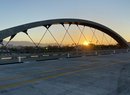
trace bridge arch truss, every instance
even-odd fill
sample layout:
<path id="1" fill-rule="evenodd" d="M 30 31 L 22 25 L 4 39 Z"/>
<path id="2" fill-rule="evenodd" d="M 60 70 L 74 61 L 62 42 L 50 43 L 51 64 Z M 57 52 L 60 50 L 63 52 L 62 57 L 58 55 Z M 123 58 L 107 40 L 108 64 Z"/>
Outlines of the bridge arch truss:
<path id="1" fill-rule="evenodd" d="M 30 23 L 14 27 L 3 30 L 0 31 L 0 40 L 2 44 L 3 39 L 7 38 L 7 37 L 11 36 L 9 40 L 9 41 L 13 39 L 17 33 L 22 32 L 26 33 L 35 45 L 37 46 L 33 41 L 29 35 L 28 34 L 28 29 L 35 28 L 35 27 L 44 26 L 49 32 L 57 43 L 58 43 L 56 39 L 53 36 L 49 30 L 50 26 L 54 24 L 60 24 L 65 28 L 66 32 L 69 30 L 64 27 L 64 24 L 70 24 L 68 25 L 74 24 L 78 26 L 79 25 L 91 27 L 95 29 L 99 30 L 113 38 L 113 39 L 117 41 L 120 46 L 120 47 L 124 48 L 128 48 L 129 46 L 126 40 L 114 31 L 111 29 L 101 24 L 91 21 L 79 19 L 70 19 L 66 18 L 68 19 L 56 19 L 41 21 Z M 71 39 L 73 40 L 72 37 Z M 82 31 L 81 32 L 82 34 Z"/>

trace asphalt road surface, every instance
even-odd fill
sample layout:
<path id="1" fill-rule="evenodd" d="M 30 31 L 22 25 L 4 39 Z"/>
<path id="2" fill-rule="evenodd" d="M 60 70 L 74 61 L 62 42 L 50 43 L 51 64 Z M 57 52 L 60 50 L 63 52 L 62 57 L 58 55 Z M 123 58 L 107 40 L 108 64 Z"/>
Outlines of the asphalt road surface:
<path id="1" fill-rule="evenodd" d="M 91 56 L 87 56 L 75 58 L 65 58 L 56 60 L 40 61 L 29 61 L 22 63 L 18 64 L 0 65 L 0 95 L 130 95 L 130 53 L 122 53 L 120 54 L 109 55 Z"/>

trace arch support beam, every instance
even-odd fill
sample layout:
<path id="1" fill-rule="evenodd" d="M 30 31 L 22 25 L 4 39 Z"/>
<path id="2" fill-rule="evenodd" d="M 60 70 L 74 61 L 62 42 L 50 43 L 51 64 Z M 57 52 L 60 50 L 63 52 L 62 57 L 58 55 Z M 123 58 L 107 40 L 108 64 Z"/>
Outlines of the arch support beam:
<path id="1" fill-rule="evenodd" d="M 44 26 L 48 28 L 50 25 L 55 24 L 63 24 L 61 25 L 66 24 L 73 24 L 87 26 L 97 29 L 107 34 L 117 41 L 122 48 L 129 48 L 129 46 L 127 42 L 127 41 L 114 31 L 107 27 L 98 23 L 91 21 L 79 19 L 70 19 L 66 18 L 68 19 L 56 19 L 41 21 L 30 23 L 14 27 L 3 30 L 0 31 L 0 40 L 2 40 L 8 37 L 16 34 L 23 31 L 30 29 L 35 27 Z"/>

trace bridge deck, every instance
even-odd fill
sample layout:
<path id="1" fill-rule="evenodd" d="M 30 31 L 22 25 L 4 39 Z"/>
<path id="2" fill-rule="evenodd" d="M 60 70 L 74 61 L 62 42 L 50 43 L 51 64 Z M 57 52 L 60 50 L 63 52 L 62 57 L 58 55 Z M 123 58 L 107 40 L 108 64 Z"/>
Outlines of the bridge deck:
<path id="1" fill-rule="evenodd" d="M 18 64 L 6 65 L 1 65 L 0 68 L 0 95 L 129 95 L 130 93 L 130 80 L 129 76 L 130 72 L 130 63 L 129 65 L 130 60 L 129 55 L 130 57 L 130 53 L 126 53 L 124 54 L 110 55 L 92 56 L 75 58 L 67 59 L 61 59 L 41 62 L 37 62 L 35 61 Z"/>

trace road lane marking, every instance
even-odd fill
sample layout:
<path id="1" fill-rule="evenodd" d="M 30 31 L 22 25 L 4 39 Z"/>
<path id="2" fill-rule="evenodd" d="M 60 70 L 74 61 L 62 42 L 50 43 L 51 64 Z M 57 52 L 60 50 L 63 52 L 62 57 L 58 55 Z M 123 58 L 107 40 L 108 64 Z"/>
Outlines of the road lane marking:
<path id="1" fill-rule="evenodd" d="M 13 83 L 2 85 L 0 85 L 0 90 L 5 89 L 13 88 L 21 86 L 28 84 L 33 83 L 37 81 L 45 80 L 54 78 L 62 76 L 68 75 L 82 71 L 89 70 L 97 68 L 101 68 L 107 66 L 114 65 L 112 64 L 104 64 L 106 65 L 96 67 L 88 68 L 82 69 L 82 68 L 78 70 L 75 70 L 67 72 L 57 74 L 51 75 L 45 77 L 37 78 L 26 80 L 19 82 Z M 115 64 L 116 64 L 116 63 L 115 62 Z"/>
<path id="2" fill-rule="evenodd" d="M 13 80 L 21 78 L 26 78 L 24 77 L 29 76 L 37 74 L 43 74 L 50 73 L 56 71 L 64 70 L 76 68 L 86 66 L 88 66 L 88 68 L 94 65 L 95 66 L 96 65 L 100 65 L 98 66 L 102 65 L 106 65 L 104 64 L 92 63 L 94 64 L 85 64 L 74 66 L 73 66 L 70 68 L 71 67 L 67 68 L 69 67 L 65 68 L 60 68 L 53 70 L 47 71 L 43 71 L 39 70 L 35 72 L 30 74 L 31 73 L 26 73 L 23 75 L 15 75 L 14 77 L 10 77 L 6 78 L 8 77 L 2 78 L 0 80 L 1 81 Z M 114 63 L 116 64 L 120 62 L 113 61 L 111 62 L 115 62 L 111 64 L 115 64 Z M 120 63 L 122 63 L 121 61 Z M 110 64 L 109 63 L 109 65 L 110 65 Z"/>
<path id="3" fill-rule="evenodd" d="M 24 85 L 31 83 L 33 83 L 37 81 L 45 80 L 54 78 L 67 75 L 71 74 L 82 71 L 91 69 L 93 68 L 87 68 L 87 69 L 73 70 L 75 71 L 61 73 L 59 74 L 52 75 L 45 77 L 37 78 L 23 81 L 9 84 L 4 85 L 0 85 L 0 90 L 5 89 L 13 88 Z"/>
<path id="4" fill-rule="evenodd" d="M 9 77 L 1 78 L 0 81 L 12 80 L 20 78 L 23 78 L 30 75 L 41 74 L 43 74 L 50 73 L 55 71 L 64 70 L 76 68 L 84 66 L 88 66 L 96 64 L 97 63 L 92 63 L 94 64 L 85 64 L 74 66 L 69 67 L 65 68 L 58 68 L 54 70 L 44 71 L 40 70 L 36 71 L 35 72 L 30 74 L 31 73 L 26 73 L 23 75 L 16 75 L 13 77 Z M 35 73 L 36 74 L 34 74 L 34 73 Z"/>

